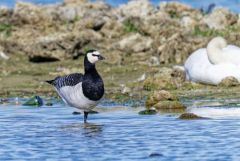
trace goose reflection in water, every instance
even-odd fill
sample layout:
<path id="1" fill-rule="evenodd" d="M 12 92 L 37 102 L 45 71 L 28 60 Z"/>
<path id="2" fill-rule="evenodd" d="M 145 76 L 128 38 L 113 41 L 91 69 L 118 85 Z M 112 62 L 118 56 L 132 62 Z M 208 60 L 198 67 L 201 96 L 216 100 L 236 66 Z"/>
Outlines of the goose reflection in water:
<path id="1" fill-rule="evenodd" d="M 60 128 L 63 130 L 71 133 L 76 133 L 76 132 L 88 137 L 92 137 L 101 135 L 104 126 L 100 124 L 90 123 L 75 123 L 67 125 L 66 125 Z"/>

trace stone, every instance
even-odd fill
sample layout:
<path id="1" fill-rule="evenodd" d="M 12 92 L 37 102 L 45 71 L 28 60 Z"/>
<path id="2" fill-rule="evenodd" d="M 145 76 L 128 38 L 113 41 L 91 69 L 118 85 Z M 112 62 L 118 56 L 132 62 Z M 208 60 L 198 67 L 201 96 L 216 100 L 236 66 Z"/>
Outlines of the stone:
<path id="1" fill-rule="evenodd" d="M 156 104 L 154 106 L 155 108 L 160 110 L 163 109 L 184 109 L 182 110 L 186 109 L 186 106 L 181 103 L 182 102 L 176 101 L 170 101 L 166 100 L 168 101 L 160 101 Z"/>
<path id="2" fill-rule="evenodd" d="M 148 156 L 151 157 L 162 157 L 164 155 L 160 153 L 152 153 Z"/>
<path id="3" fill-rule="evenodd" d="M 79 15 L 78 14 L 78 10 L 80 9 L 76 8 L 78 7 L 72 6 L 68 5 L 70 6 L 59 6 L 55 12 L 56 15 L 57 14 L 60 19 L 60 20 L 65 21 L 67 22 L 74 21 L 77 19 Z M 53 14 L 54 14 L 54 13 L 50 13 Z"/>
<path id="4" fill-rule="evenodd" d="M 75 111 L 71 114 L 76 115 L 80 115 L 82 113 L 80 112 Z"/>
<path id="5" fill-rule="evenodd" d="M 109 19 L 101 29 L 100 31 L 103 35 L 105 37 L 109 39 L 113 39 L 121 37 L 125 32 L 124 31 L 124 27 L 122 23 L 114 19 Z"/>
<path id="6" fill-rule="evenodd" d="M 186 75 L 185 70 L 183 66 L 179 66 L 175 65 L 174 67 L 173 65 L 173 70 L 171 74 L 171 76 L 175 78 L 181 80 L 179 81 L 184 82 L 186 79 Z"/>
<path id="7" fill-rule="evenodd" d="M 186 29 L 190 31 L 194 29 L 194 27 L 198 24 L 196 23 L 198 22 L 189 16 L 186 16 L 182 17 L 182 18 L 180 22 L 182 26 L 186 28 Z"/>
<path id="8" fill-rule="evenodd" d="M 0 98 L 0 104 L 3 104 L 10 103 L 10 100 L 6 98 Z"/>
<path id="9" fill-rule="evenodd" d="M 4 51 L 4 49 L 1 45 L 0 47 L 0 60 L 3 59 L 4 60 L 8 60 L 9 58 L 9 57 Z"/>
<path id="10" fill-rule="evenodd" d="M 0 6 L 0 23 L 3 24 L 8 24 L 10 20 L 13 13 L 13 9 L 8 8 L 10 7 Z"/>
<path id="11" fill-rule="evenodd" d="M 88 0 L 64 0 L 64 3 L 67 4 L 84 4 L 88 2 Z"/>
<path id="12" fill-rule="evenodd" d="M 161 91 L 155 91 L 153 92 L 148 96 L 146 101 L 145 104 L 146 107 L 151 107 L 162 101 L 176 101 L 177 99 L 177 97 L 169 92 L 164 90 L 159 90 Z"/>
<path id="13" fill-rule="evenodd" d="M 171 64 L 169 63 L 181 64 L 185 61 L 190 54 L 197 49 L 204 47 L 206 47 L 207 44 L 209 40 L 207 38 L 199 37 L 188 37 L 186 33 L 182 33 L 178 32 L 169 37 L 165 42 L 158 47 L 157 52 L 159 56 L 160 64 Z"/>
<path id="14" fill-rule="evenodd" d="M 121 93 L 124 94 L 130 94 L 131 93 L 131 89 L 128 87 L 126 87 L 125 84 L 122 88 Z"/>
<path id="15" fill-rule="evenodd" d="M 184 113 L 180 115 L 179 118 L 180 119 L 185 120 L 189 120 L 200 119 L 204 119 L 204 118 L 197 115 L 193 113 Z"/>
<path id="16" fill-rule="evenodd" d="M 223 87 L 234 87 L 239 85 L 240 84 L 238 80 L 234 77 L 230 77 L 232 76 L 228 77 L 227 77 L 222 80 L 218 85 L 218 86 Z"/>
<path id="17" fill-rule="evenodd" d="M 156 110 L 148 109 L 146 110 L 141 111 L 137 114 L 142 115 L 153 115 L 157 114 L 157 111 Z"/>
<path id="18" fill-rule="evenodd" d="M 29 57 L 29 60 L 33 62 L 49 62 L 63 60 L 71 58 L 71 59 L 78 58 L 79 56 L 84 54 L 84 47 L 87 45 L 91 44 L 91 41 L 97 41 L 101 38 L 100 34 L 95 32 L 95 31 L 90 30 L 86 30 L 82 32 L 80 32 L 77 34 L 72 33 L 66 34 L 65 33 L 59 34 L 54 34 L 42 37 L 37 38 L 35 41 L 28 45 L 25 49 Z"/>
<path id="19" fill-rule="evenodd" d="M 213 29 L 217 29 L 217 30 L 226 28 L 226 27 L 234 24 L 237 23 L 238 18 L 236 14 L 233 13 L 229 10 L 225 8 L 221 7 L 215 7 L 212 12 L 204 17 L 202 20 L 202 22 L 208 26 L 209 28 Z"/>
<path id="20" fill-rule="evenodd" d="M 155 75 L 151 76 L 150 76 L 144 81 L 143 86 L 144 90 L 150 91 L 159 90 L 169 90 L 176 89 L 177 87 L 176 83 L 175 78 L 172 77 L 172 75 L 173 69 L 169 68 L 162 67 L 160 71 L 158 71 Z"/>
<path id="21" fill-rule="evenodd" d="M 53 103 L 52 102 L 48 102 L 44 105 L 49 106 L 53 106 Z"/>
<path id="22" fill-rule="evenodd" d="M 201 15 L 200 11 L 195 9 L 188 5 L 178 2 L 160 2 L 159 9 L 167 13 L 173 18 L 179 18 L 184 16 L 188 16 L 197 17 Z"/>
<path id="23" fill-rule="evenodd" d="M 112 50 L 114 51 L 109 51 L 103 52 L 106 59 L 107 60 L 112 60 L 110 61 L 106 61 L 107 64 L 116 65 L 121 65 L 123 60 L 122 53 L 117 50 Z"/>
<path id="24" fill-rule="evenodd" d="M 117 15 L 119 15 L 123 17 L 145 17 L 151 14 L 154 10 L 154 8 L 148 0 L 133 0 L 131 1 L 130 1 L 126 4 L 120 5 L 117 10 Z"/>
<path id="25" fill-rule="evenodd" d="M 117 43 L 117 48 L 122 51 L 124 51 L 129 53 L 136 52 L 134 53 L 150 50 L 152 47 L 153 40 L 149 37 L 147 37 L 143 36 L 138 33 L 134 33 L 136 34 L 131 34 L 125 37 Z"/>
<path id="26" fill-rule="evenodd" d="M 160 63 L 159 58 L 155 56 L 151 56 L 149 60 L 149 65 L 152 66 L 156 66 L 160 65 Z"/>
<path id="27" fill-rule="evenodd" d="M 47 14 L 46 9 L 44 6 L 41 6 L 30 3 L 24 2 L 17 2 L 14 8 L 13 13 L 13 17 L 12 22 L 15 24 L 20 25 L 27 24 L 36 25 L 42 23 L 41 25 L 43 25 L 47 23 L 50 23 L 52 19 L 51 19 L 52 17 Z"/>
<path id="28" fill-rule="evenodd" d="M 41 97 L 39 96 L 35 96 L 31 98 L 26 101 L 23 105 L 24 106 L 42 106 L 43 105 L 43 101 Z"/>
<path id="29" fill-rule="evenodd" d="M 145 80 L 146 78 L 146 73 L 142 74 L 137 80 L 137 82 L 141 82 Z"/>
<path id="30" fill-rule="evenodd" d="M 65 46 L 66 42 L 67 39 L 65 35 L 51 35 L 53 36 L 48 36 L 43 38 L 39 38 L 36 42 L 32 42 L 32 45 L 27 46 L 26 50 L 28 54 L 29 58 L 30 61 L 35 62 L 49 62 L 61 60 L 65 59 L 67 56 L 65 55 L 69 52 L 66 50 L 70 49 Z"/>

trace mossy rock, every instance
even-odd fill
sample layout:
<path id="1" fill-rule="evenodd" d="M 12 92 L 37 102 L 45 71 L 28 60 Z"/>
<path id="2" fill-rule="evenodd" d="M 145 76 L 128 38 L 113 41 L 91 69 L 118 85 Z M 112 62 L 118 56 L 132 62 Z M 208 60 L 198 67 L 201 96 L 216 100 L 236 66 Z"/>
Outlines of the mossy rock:
<path id="1" fill-rule="evenodd" d="M 157 111 L 152 109 L 149 109 L 141 111 L 137 114 L 142 115 L 154 115 L 158 112 Z"/>
<path id="2" fill-rule="evenodd" d="M 186 112 L 186 108 L 182 109 L 157 109 L 158 112 L 163 113 L 169 113 L 167 114 L 171 113 L 180 114 Z"/>
<path id="3" fill-rule="evenodd" d="M 218 85 L 220 87 L 231 87 L 238 86 L 240 84 L 238 80 L 234 77 L 227 77 L 223 79 Z"/>
<path id="4" fill-rule="evenodd" d="M 39 96 L 35 96 L 31 98 L 24 103 L 23 106 L 42 106 L 43 105 L 43 101 L 41 97 Z"/>
<path id="5" fill-rule="evenodd" d="M 155 81 L 149 78 L 148 78 L 144 81 L 143 86 L 144 90 L 149 91 L 150 91 L 158 89 L 158 85 L 159 84 L 155 83 Z"/>
<path id="6" fill-rule="evenodd" d="M 145 80 L 143 84 L 144 91 L 145 90 L 150 91 L 163 89 L 166 90 L 173 90 L 177 89 L 177 87 L 173 80 L 172 79 L 167 77 L 162 76 L 160 77 L 150 77 Z"/>
<path id="7" fill-rule="evenodd" d="M 159 102 L 153 106 L 157 109 L 186 109 L 186 106 L 181 103 L 178 101 L 161 101 Z"/>
<path id="8" fill-rule="evenodd" d="M 188 120 L 201 119 L 206 119 L 206 118 L 199 116 L 193 113 L 184 113 L 180 115 L 179 118 L 180 119 L 184 120 Z"/>
<path id="9" fill-rule="evenodd" d="M 205 85 L 198 83 L 194 82 L 190 82 L 186 81 L 185 83 L 184 81 L 182 88 L 186 90 L 187 88 L 188 90 L 195 89 L 200 89 L 205 87 L 207 85 Z"/>
<path id="10" fill-rule="evenodd" d="M 172 101 L 176 101 L 178 100 L 176 96 L 167 91 L 163 90 L 159 90 L 161 91 L 155 91 L 150 94 L 147 99 L 145 103 L 145 106 L 148 108 L 153 106 L 159 102 L 162 101 L 167 101 L 165 100 Z"/>

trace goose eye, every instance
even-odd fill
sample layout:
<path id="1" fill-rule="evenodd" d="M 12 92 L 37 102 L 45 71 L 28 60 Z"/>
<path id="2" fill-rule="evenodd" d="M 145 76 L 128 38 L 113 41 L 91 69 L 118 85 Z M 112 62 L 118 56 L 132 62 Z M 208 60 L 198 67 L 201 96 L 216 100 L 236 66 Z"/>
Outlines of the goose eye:
<path id="1" fill-rule="evenodd" d="M 98 57 L 98 55 L 94 54 L 91 55 L 94 56 Z"/>

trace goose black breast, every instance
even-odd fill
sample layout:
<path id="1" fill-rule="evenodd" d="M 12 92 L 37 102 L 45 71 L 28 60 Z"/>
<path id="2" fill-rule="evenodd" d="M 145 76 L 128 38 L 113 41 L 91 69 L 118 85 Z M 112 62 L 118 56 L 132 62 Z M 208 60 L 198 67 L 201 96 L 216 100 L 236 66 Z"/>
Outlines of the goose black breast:
<path id="1" fill-rule="evenodd" d="M 82 87 L 84 96 L 85 96 L 89 99 L 93 101 L 97 101 L 101 99 L 103 97 L 104 93 L 104 84 L 102 79 L 97 73 L 94 75 L 87 75 L 89 74 L 84 75 L 83 81 L 82 83 Z"/>

